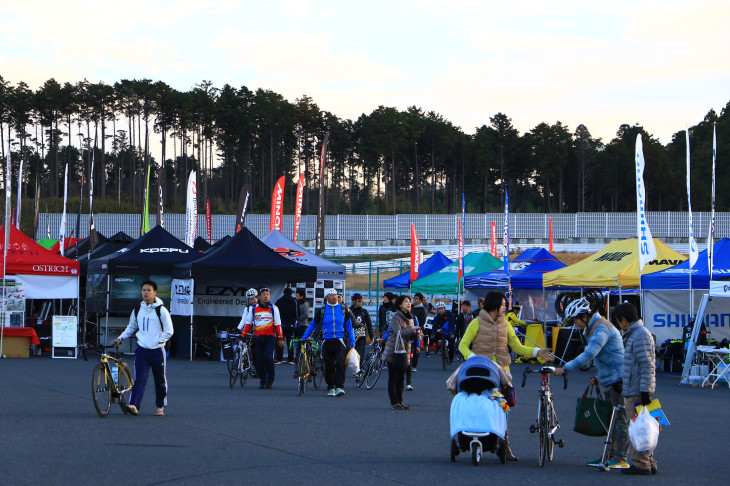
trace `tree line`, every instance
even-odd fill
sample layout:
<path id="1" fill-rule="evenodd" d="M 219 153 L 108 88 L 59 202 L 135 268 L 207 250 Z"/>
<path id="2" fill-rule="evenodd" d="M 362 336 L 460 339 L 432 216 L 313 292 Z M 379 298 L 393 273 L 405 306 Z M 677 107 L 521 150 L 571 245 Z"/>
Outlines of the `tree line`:
<path id="1" fill-rule="evenodd" d="M 539 124 L 526 133 L 520 133 L 506 114 L 496 113 L 470 135 L 438 113 L 413 106 L 403 110 L 382 106 L 354 120 L 342 119 L 320 107 L 307 95 L 290 102 L 274 91 L 226 85 L 220 88 L 205 80 L 188 91 L 178 91 L 162 81 L 124 79 L 111 85 L 83 80 L 74 84 L 50 79 L 34 91 L 23 81 L 13 84 L 0 76 L 0 136 L 4 156 L 10 142 L 14 188 L 21 159 L 23 163 L 23 208 L 23 224 L 30 223 L 35 196 L 39 195 L 41 209 L 59 210 L 63 193 L 63 170 L 67 163 L 70 169 L 70 211 L 80 194 L 88 195 L 90 166 L 94 159 L 94 212 L 141 212 L 147 164 L 151 166 L 152 186 L 163 186 L 166 211 L 183 211 L 188 172 L 198 170 L 198 199 L 209 199 L 215 213 L 235 213 L 240 188 L 245 182 L 251 185 L 252 212 L 268 212 L 273 185 L 280 175 L 287 175 L 286 211 L 293 212 L 295 185 L 301 175 L 305 177 L 304 214 L 316 214 L 318 201 L 319 158 L 324 134 L 330 132 L 326 155 L 326 212 L 332 214 L 453 213 L 461 211 L 461 193 L 465 193 L 468 212 L 498 212 L 503 210 L 504 191 L 509 190 L 512 212 L 635 211 L 634 150 L 636 134 L 643 134 L 648 210 L 685 210 L 685 131 L 677 131 L 669 144 L 663 145 L 641 125 L 621 124 L 610 142 L 594 137 L 583 123 L 572 129 L 559 121 Z M 693 210 L 710 210 L 713 125 L 717 127 L 718 148 L 717 188 L 730 184 L 727 161 L 730 156 L 730 102 L 718 114 L 711 109 L 701 122 L 689 128 L 692 166 Z M 729 210 L 730 195 L 718 189 L 717 210 Z M 151 155 L 151 144 L 161 147 L 161 161 Z M 150 197 L 152 213 L 157 200 Z"/>

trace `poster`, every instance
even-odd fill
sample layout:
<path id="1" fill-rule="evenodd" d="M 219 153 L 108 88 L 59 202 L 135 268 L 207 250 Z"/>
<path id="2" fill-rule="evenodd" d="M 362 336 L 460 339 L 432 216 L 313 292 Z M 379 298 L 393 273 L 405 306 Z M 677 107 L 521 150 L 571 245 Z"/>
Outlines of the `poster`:
<path id="1" fill-rule="evenodd" d="M 53 347 L 62 347 L 73 348 L 77 346 L 77 338 L 78 334 L 77 329 L 78 328 L 76 316 L 54 316 L 52 318 L 52 339 Z"/>

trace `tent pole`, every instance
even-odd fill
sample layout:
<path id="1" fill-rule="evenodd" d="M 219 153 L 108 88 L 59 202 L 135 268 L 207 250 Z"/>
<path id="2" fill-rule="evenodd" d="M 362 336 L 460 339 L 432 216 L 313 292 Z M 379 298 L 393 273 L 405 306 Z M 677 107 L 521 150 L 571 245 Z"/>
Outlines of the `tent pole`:
<path id="1" fill-rule="evenodd" d="M 192 363 L 193 359 L 193 315 L 191 312 L 190 317 L 190 360 Z"/>
<path id="2" fill-rule="evenodd" d="M 108 337 L 108 321 L 109 317 L 110 295 L 110 277 L 108 273 L 106 277 L 107 281 L 106 296 L 105 322 L 104 345 L 109 342 Z"/>

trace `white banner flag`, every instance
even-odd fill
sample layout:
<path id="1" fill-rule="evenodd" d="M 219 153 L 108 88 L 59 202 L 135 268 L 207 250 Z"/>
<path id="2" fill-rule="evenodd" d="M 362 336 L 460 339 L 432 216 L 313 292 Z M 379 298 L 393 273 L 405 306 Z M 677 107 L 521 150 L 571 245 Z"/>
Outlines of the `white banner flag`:
<path id="1" fill-rule="evenodd" d="M 641 134 L 637 134 L 635 153 L 637 206 L 637 234 L 639 250 L 639 260 L 640 272 L 644 266 L 657 257 L 657 253 L 646 216 L 646 191 L 643 176 L 645 164 L 643 153 L 643 148 Z"/>
<path id="2" fill-rule="evenodd" d="M 690 188 L 691 186 L 690 182 L 691 178 L 690 171 L 690 141 L 688 128 L 686 127 L 686 177 L 688 206 L 688 218 L 689 240 L 689 267 L 691 270 L 698 258 L 698 248 L 693 235 L 693 218 L 691 204 L 691 192 Z"/>
<path id="3" fill-rule="evenodd" d="M 187 189 L 186 225 L 185 242 L 188 246 L 192 247 L 197 234 L 197 195 L 196 172 L 192 171 L 189 177 Z"/>
<path id="4" fill-rule="evenodd" d="M 23 159 L 21 158 L 19 167 L 18 180 L 16 202 L 16 213 L 15 224 L 16 228 L 20 228 L 21 212 L 21 193 L 22 187 L 23 165 Z"/>
<path id="5" fill-rule="evenodd" d="M 172 279 L 171 305 L 170 310 L 171 315 L 175 315 L 188 316 L 193 315 L 193 303 L 194 283 L 193 279 Z"/>
<path id="6" fill-rule="evenodd" d="M 4 229 L 4 239 L 3 252 L 4 262 L 7 262 L 7 253 L 8 249 L 11 219 L 11 164 L 10 143 L 8 143 L 5 176 L 5 206 Z M 4 268 L 3 270 L 3 276 L 4 274 Z"/>
<path id="7" fill-rule="evenodd" d="M 66 218 L 67 212 L 68 181 L 68 162 L 65 167 L 64 190 L 63 209 L 59 232 L 60 250 L 61 256 L 64 256 L 65 250 Z"/>
<path id="8" fill-rule="evenodd" d="M 716 158 L 716 125 L 713 131 L 712 171 L 711 196 L 711 211 L 707 244 L 708 267 L 710 280 L 712 280 L 714 254 L 713 256 L 714 244 L 715 207 L 715 180 Z"/>

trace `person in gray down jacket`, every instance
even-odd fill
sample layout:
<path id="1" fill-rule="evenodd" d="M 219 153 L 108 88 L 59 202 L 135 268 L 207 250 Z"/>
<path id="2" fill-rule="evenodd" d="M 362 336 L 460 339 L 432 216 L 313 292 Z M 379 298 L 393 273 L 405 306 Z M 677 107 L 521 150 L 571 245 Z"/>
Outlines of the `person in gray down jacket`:
<path id="1" fill-rule="evenodd" d="M 383 354 L 383 360 L 388 363 L 389 378 L 388 383 L 388 392 L 392 409 L 397 410 L 410 410 L 409 406 L 403 404 L 403 393 L 406 370 L 410 364 L 411 341 L 420 338 L 420 327 L 415 325 L 414 318 L 411 312 L 411 298 L 406 295 L 401 295 L 395 299 L 396 312 L 392 317 Z M 405 355 L 405 363 L 400 363 L 403 367 L 394 365 L 394 355 L 401 350 L 396 347 L 399 335 L 405 352 L 397 354 Z"/>
<path id="2" fill-rule="evenodd" d="M 647 406 L 652 400 L 652 395 L 655 390 L 655 344 L 652 336 L 649 331 L 638 317 L 636 308 L 631 303 L 622 303 L 614 311 L 614 317 L 623 331 L 624 352 L 623 373 L 623 397 L 627 415 L 634 416 L 636 402 Z M 631 447 L 631 465 L 629 469 L 624 469 L 621 473 L 635 475 L 648 475 L 657 474 L 657 464 L 653 456 L 653 452 L 638 452 Z"/>
<path id="3" fill-rule="evenodd" d="M 572 320 L 574 325 L 582 330 L 587 342 L 586 348 L 579 356 L 565 364 L 563 368 L 555 369 L 555 375 L 560 376 L 566 371 L 576 371 L 593 359 L 598 373 L 596 377 L 591 378 L 591 384 L 599 384 L 604 389 L 604 394 L 614 407 L 621 405 L 616 412 L 614 431 L 611 438 L 610 459 L 607 465 L 611 468 L 625 469 L 629 468 L 627 461 L 629 440 L 628 435 L 628 422 L 623 405 L 622 390 L 622 380 L 624 357 L 624 346 L 619 331 L 611 322 L 605 319 L 597 312 L 591 315 L 591 305 L 585 297 L 572 302 L 566 307 L 565 316 L 567 320 Z M 599 466 L 602 462 L 601 458 L 586 462 L 590 466 Z"/>

